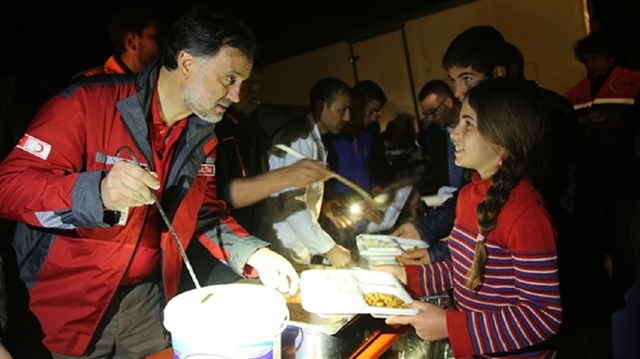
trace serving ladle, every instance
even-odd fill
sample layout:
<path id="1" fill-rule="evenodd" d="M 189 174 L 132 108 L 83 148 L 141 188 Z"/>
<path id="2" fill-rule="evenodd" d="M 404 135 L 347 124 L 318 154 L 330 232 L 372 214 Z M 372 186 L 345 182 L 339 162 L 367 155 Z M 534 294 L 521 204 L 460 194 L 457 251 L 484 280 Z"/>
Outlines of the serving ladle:
<path id="1" fill-rule="evenodd" d="M 387 206 L 392 201 L 393 197 L 391 193 L 387 192 L 383 192 L 374 197 L 358 185 L 339 174 L 335 172 L 331 171 L 331 177 L 343 183 L 351 188 L 362 197 L 363 197 L 372 209 L 381 209 Z M 293 149 L 283 144 L 276 144 L 275 147 L 294 157 L 301 159 L 307 159 L 307 157 Z"/>

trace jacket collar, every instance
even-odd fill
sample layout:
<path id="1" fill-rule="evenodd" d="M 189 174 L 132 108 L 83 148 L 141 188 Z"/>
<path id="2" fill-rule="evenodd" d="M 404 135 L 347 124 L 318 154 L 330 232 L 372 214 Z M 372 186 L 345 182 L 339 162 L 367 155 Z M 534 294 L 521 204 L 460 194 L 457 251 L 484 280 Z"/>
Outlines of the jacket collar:
<path id="1" fill-rule="evenodd" d="M 157 82 L 158 75 L 161 65 L 160 61 L 156 60 L 139 73 L 135 81 L 136 93 L 119 101 L 116 105 L 122 116 L 122 119 L 128 129 L 133 140 L 143 154 L 148 163 L 153 163 L 153 155 L 149 141 L 148 124 L 148 118 L 152 101 L 153 92 Z M 186 134 L 186 146 L 190 152 L 196 147 L 208 141 L 214 136 L 213 131 L 214 125 L 203 120 L 196 115 L 192 114 L 187 120 L 188 122 Z"/>

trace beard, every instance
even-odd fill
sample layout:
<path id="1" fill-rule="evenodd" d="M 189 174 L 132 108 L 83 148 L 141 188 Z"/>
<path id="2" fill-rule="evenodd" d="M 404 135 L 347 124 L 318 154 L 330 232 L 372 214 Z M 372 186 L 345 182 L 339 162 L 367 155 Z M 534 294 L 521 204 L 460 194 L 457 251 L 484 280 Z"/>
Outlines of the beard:
<path id="1" fill-rule="evenodd" d="M 206 122 L 214 124 L 222 120 L 225 111 L 220 112 L 217 106 L 221 105 L 227 108 L 231 105 L 231 101 L 224 99 L 220 99 L 216 101 L 211 101 L 211 96 L 205 93 L 196 86 L 187 86 L 181 90 L 179 95 L 181 100 L 187 105 L 192 112 Z"/>
<path id="2" fill-rule="evenodd" d="M 194 114 L 195 114 L 199 117 L 206 122 L 214 124 L 217 123 L 222 120 L 224 113 L 220 114 L 213 112 L 209 111 L 205 113 L 202 113 L 196 110 L 194 110 Z"/>

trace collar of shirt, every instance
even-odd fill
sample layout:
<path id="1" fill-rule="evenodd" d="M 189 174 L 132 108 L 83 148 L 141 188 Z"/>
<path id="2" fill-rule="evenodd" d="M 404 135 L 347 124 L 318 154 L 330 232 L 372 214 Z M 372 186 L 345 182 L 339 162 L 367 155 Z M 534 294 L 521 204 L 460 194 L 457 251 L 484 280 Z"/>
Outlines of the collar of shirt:
<path id="1" fill-rule="evenodd" d="M 188 122 L 186 118 L 177 122 L 171 127 L 167 126 L 163 123 L 159 111 L 157 89 L 156 87 L 153 94 L 150 114 L 152 119 L 149 130 L 151 142 L 154 155 L 154 163 L 156 172 L 162 182 L 166 173 L 168 173 L 171 155 L 173 154 L 174 148 L 182 132 L 186 127 Z"/>

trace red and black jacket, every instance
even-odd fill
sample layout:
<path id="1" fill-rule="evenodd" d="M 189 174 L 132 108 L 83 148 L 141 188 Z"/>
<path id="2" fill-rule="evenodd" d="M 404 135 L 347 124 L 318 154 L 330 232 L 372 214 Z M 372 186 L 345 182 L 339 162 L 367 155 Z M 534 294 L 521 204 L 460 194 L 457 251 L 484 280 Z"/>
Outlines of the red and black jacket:
<path id="1" fill-rule="evenodd" d="M 37 318 L 45 336 L 43 342 L 48 349 L 58 353 L 77 356 L 83 354 L 115 292 L 120 284 L 139 244 L 148 213 L 148 206 L 130 208 L 126 225 L 113 225 L 107 222 L 100 194 L 100 180 L 118 159 L 114 155 L 121 146 L 130 146 L 142 165 L 153 169 L 152 143 L 148 140 L 148 115 L 159 67 L 157 62 L 138 75 L 95 76 L 75 83 L 47 102 L 39 112 L 27 130 L 24 138 L 0 166 L 0 216 L 19 222 L 12 245 L 16 253 L 21 280 L 29 291 L 29 309 Z M 246 260 L 258 249 L 269 244 L 251 236 L 228 215 L 225 202 L 217 197 L 214 166 L 217 142 L 212 125 L 192 114 L 176 146 L 170 169 L 162 186 L 162 205 L 185 249 L 193 237 L 197 239 L 215 256 L 230 265 L 236 272 L 254 276 L 251 268 L 245 268 Z M 182 259 L 176 244 L 167 229 L 163 227 L 160 240 L 164 292 L 167 300 L 176 295 L 182 263 Z"/>

